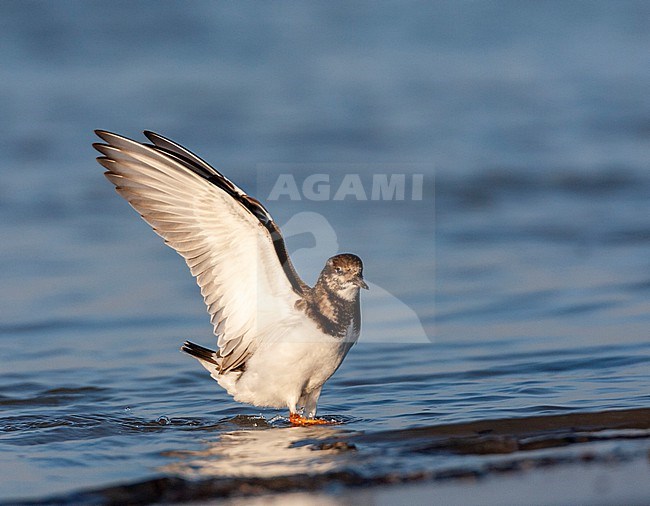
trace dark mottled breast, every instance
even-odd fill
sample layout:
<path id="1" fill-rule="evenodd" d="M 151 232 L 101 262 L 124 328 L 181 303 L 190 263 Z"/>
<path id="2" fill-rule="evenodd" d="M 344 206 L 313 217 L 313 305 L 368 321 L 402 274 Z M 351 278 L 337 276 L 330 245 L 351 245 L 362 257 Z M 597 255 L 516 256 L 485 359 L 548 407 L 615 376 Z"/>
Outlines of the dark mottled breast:
<path id="1" fill-rule="evenodd" d="M 355 333 L 358 334 L 360 330 L 360 298 L 358 294 L 355 299 L 351 301 L 342 298 L 332 291 L 328 289 L 327 285 L 317 283 L 316 286 L 305 294 L 304 298 L 296 303 L 297 308 L 304 311 L 317 325 L 322 331 L 329 335 L 340 338 L 345 338 L 349 327 L 353 324 Z"/>

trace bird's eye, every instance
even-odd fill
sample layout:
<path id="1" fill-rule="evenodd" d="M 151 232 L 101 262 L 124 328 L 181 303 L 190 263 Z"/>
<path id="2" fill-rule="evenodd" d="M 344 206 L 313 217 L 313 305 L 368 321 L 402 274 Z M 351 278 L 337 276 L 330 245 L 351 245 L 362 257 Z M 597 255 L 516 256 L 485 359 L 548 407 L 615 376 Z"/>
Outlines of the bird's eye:
<path id="1" fill-rule="evenodd" d="M 342 274 L 343 271 L 342 270 L 340 267 L 336 267 L 335 270 L 336 274 Z"/>

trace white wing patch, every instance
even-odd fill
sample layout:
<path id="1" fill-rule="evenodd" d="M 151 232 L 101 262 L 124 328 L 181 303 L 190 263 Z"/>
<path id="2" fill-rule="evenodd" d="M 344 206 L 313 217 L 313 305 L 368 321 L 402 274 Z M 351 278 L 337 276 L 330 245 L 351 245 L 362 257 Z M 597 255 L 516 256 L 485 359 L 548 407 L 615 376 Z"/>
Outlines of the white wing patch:
<path id="1" fill-rule="evenodd" d="M 295 302 L 298 298 L 280 262 L 268 230 L 252 213 L 225 191 L 188 168 L 180 161 L 156 149 L 108 132 L 96 132 L 107 144 L 95 144 L 96 149 L 103 154 L 98 160 L 108 171 L 104 174 L 115 186 L 117 190 L 167 244 L 184 257 L 200 288 L 218 339 L 221 371 L 231 370 L 244 363 L 270 328 L 289 317 Z"/>

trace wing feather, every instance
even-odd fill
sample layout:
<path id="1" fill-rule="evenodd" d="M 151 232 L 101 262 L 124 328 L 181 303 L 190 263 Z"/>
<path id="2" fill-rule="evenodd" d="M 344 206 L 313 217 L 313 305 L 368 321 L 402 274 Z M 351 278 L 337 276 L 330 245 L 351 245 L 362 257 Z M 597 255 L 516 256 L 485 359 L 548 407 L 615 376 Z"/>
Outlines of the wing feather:
<path id="1" fill-rule="evenodd" d="M 297 275 L 290 262 L 279 230 L 268 213 L 258 201 L 250 197 L 205 162 L 177 144 L 151 132 L 144 133 L 154 145 L 147 145 L 104 131 L 96 131 L 97 135 L 106 143 L 93 145 L 103 155 L 97 159 L 107 170 L 105 174 L 117 190 L 167 244 L 182 255 L 200 287 L 218 339 L 220 371 L 225 372 L 241 366 L 256 347 L 267 331 L 290 317 L 293 306 L 306 286 Z"/>

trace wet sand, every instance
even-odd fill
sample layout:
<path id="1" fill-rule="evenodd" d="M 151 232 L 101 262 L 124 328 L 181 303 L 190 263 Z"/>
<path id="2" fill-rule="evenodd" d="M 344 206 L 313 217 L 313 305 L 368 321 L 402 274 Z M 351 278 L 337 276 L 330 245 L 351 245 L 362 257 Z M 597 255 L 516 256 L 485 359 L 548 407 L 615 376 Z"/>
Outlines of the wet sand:
<path id="1" fill-rule="evenodd" d="M 277 477 L 246 477 L 190 479 L 178 476 L 161 476 L 143 481 L 49 498 L 39 503 L 62 504 L 128 504 L 172 503 L 224 499 L 251 504 L 254 497 L 259 502 L 302 503 L 307 496 L 315 504 L 389 504 L 406 501 L 411 504 L 446 503 L 515 504 L 525 496 L 528 504 L 561 504 L 581 502 L 641 504 L 650 501 L 649 459 L 650 433 L 650 409 L 625 410 L 493 420 L 370 433 L 341 433 L 325 439 L 310 439 L 311 432 L 305 432 L 306 438 L 293 444 L 307 447 L 314 451 L 349 452 L 352 456 L 366 452 L 391 452 L 407 458 L 411 455 L 431 455 L 432 468 L 410 472 L 366 472 L 351 468 L 315 474 L 299 474 Z M 444 468 L 434 468 L 435 455 L 459 455 L 458 463 Z"/>
<path id="2" fill-rule="evenodd" d="M 297 492 L 222 500 L 207 501 L 201 504 L 222 504 L 230 506 L 260 506 L 276 505 L 289 506 L 309 504 L 318 505 L 392 506 L 396 504 L 462 506 L 477 504 L 484 506 L 535 506 L 588 504 L 592 506 L 605 505 L 647 505 L 650 494 L 650 483 L 647 478 L 650 472 L 650 460 L 642 459 L 637 461 L 605 464 L 571 464 L 507 474 L 497 474 L 478 480 L 465 479 L 459 480 L 422 482 L 404 485 L 366 487 L 325 493 Z"/>

